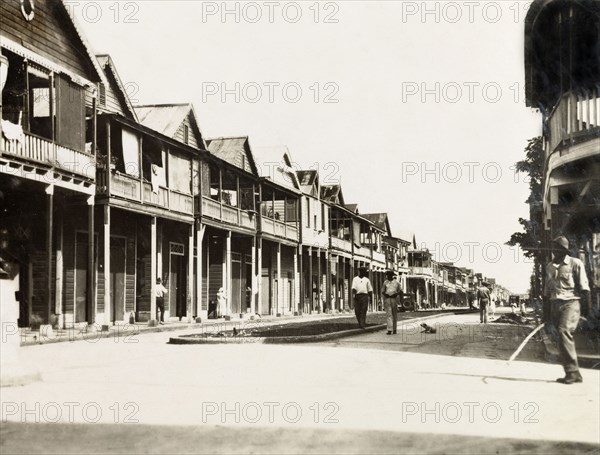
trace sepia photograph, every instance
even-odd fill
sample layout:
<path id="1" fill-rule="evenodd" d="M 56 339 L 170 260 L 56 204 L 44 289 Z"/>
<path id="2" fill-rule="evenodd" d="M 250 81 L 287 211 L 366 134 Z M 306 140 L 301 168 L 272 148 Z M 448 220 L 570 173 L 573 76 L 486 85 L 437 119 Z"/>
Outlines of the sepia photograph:
<path id="1" fill-rule="evenodd" d="M 600 455 L 600 0 L 218 0 L 0 0 L 0 455 L 274 454 L 381 454 Z"/>

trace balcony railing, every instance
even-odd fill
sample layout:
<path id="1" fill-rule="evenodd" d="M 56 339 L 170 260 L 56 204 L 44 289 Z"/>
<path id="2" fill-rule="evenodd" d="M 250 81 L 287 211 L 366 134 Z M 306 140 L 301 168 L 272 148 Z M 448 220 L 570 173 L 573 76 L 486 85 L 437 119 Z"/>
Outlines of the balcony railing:
<path id="1" fill-rule="evenodd" d="M 288 223 L 285 223 L 263 216 L 262 221 L 261 219 L 262 232 L 274 235 L 280 237 L 289 239 L 294 241 L 298 241 L 298 230 L 296 226 Z"/>
<path id="2" fill-rule="evenodd" d="M 410 271 L 412 275 L 419 275 L 432 276 L 432 269 L 429 267 L 410 267 Z"/>
<path id="3" fill-rule="evenodd" d="M 373 251 L 373 261 L 376 262 L 380 263 L 385 264 L 386 262 L 385 254 L 381 252 L 377 251 Z"/>
<path id="4" fill-rule="evenodd" d="M 331 244 L 333 248 L 350 253 L 352 250 L 352 245 L 351 241 L 339 238 L 339 237 L 332 236 L 331 239 Z"/>
<path id="5" fill-rule="evenodd" d="M 220 221 L 228 222 L 227 223 L 244 227 L 250 229 L 256 229 L 256 215 L 252 212 L 245 211 L 219 202 L 209 197 L 203 196 L 202 199 L 202 215 Z"/>
<path id="6" fill-rule="evenodd" d="M 89 180 L 95 180 L 96 168 L 95 157 L 86 153 L 77 151 L 57 144 L 47 139 L 28 133 L 23 133 L 21 140 L 17 139 L 7 140 L 3 135 L 1 138 L 1 150 L 2 154 L 13 156 L 33 164 L 37 164 L 61 170 L 71 174 L 79 176 Z"/>
<path id="7" fill-rule="evenodd" d="M 193 198 L 191 195 L 186 194 L 160 186 L 157 193 L 153 192 L 151 184 L 138 178 L 117 172 L 109 172 L 110 176 L 110 196 L 117 197 L 140 203 L 146 205 L 159 207 L 174 212 L 187 215 L 194 215 Z M 105 169 L 101 169 L 98 173 L 97 186 L 98 192 L 106 194 L 107 173 Z"/>
<path id="8" fill-rule="evenodd" d="M 562 96 L 560 100 L 548 118 L 548 123 L 550 132 L 547 153 L 549 155 L 565 140 L 571 140 L 587 131 L 596 131 L 597 135 L 600 135 L 600 97 L 598 91 L 594 91 L 584 95 L 579 95 L 572 93 L 568 93 Z"/>

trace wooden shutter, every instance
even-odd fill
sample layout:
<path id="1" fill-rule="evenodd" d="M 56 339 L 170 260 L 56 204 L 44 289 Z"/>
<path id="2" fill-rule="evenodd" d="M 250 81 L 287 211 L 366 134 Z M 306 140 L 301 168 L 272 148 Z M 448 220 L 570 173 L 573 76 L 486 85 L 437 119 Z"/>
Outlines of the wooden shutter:
<path id="1" fill-rule="evenodd" d="M 60 145 L 82 152 L 85 150 L 85 93 L 83 88 L 74 84 L 64 76 L 60 75 L 56 78 L 56 111 L 57 115 L 56 122 L 56 142 Z"/>

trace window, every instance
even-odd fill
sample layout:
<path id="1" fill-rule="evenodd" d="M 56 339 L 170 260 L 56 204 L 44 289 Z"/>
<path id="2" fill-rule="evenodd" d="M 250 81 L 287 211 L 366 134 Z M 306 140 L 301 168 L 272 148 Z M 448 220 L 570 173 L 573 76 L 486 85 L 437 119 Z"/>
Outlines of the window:
<path id="1" fill-rule="evenodd" d="M 100 107 L 105 107 L 106 105 L 106 88 L 104 84 L 99 82 L 98 87 L 98 103 Z"/>
<path id="2" fill-rule="evenodd" d="M 308 196 L 304 199 L 306 199 L 306 207 L 307 221 L 307 225 L 306 225 L 309 229 L 311 226 L 311 215 L 310 204 L 311 202 L 309 197 Z"/>
<path id="3" fill-rule="evenodd" d="M 326 230 L 326 208 L 325 204 L 321 203 L 321 229 L 324 233 Z"/>
<path id="4" fill-rule="evenodd" d="M 184 125 L 184 129 L 183 134 L 184 132 L 184 137 L 183 139 L 185 144 L 188 144 L 189 142 L 189 129 L 188 125 Z"/>

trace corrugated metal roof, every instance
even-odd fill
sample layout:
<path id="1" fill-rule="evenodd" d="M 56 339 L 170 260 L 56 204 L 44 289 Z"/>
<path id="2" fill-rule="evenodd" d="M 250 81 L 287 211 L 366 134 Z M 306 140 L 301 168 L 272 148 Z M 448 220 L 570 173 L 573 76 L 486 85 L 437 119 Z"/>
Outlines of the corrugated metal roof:
<path id="1" fill-rule="evenodd" d="M 173 138 L 181 125 L 192 108 L 192 104 L 171 104 L 153 105 L 135 106 L 134 108 L 140 123 L 145 126 L 163 134 L 169 137 Z"/>
<path id="2" fill-rule="evenodd" d="M 345 207 L 350 211 L 354 213 L 358 213 L 358 204 L 346 204 Z"/>
<path id="3" fill-rule="evenodd" d="M 248 172 L 256 174 L 256 169 L 255 162 L 252 150 L 249 144 L 249 138 L 246 136 L 238 137 L 222 137 L 207 140 L 207 147 L 210 153 L 225 161 L 238 167 Z"/>
<path id="4" fill-rule="evenodd" d="M 388 231 L 387 215 L 387 213 L 377 213 L 375 214 L 362 214 L 362 216 L 372 222 L 379 228 L 383 230 Z"/>
<path id="5" fill-rule="evenodd" d="M 289 161 L 284 158 L 289 155 L 289 149 L 285 146 L 263 146 L 261 147 L 253 147 L 254 158 L 256 162 L 258 170 L 260 176 L 267 178 L 277 184 L 287 188 L 298 191 L 300 187 L 295 171 L 288 165 Z"/>

